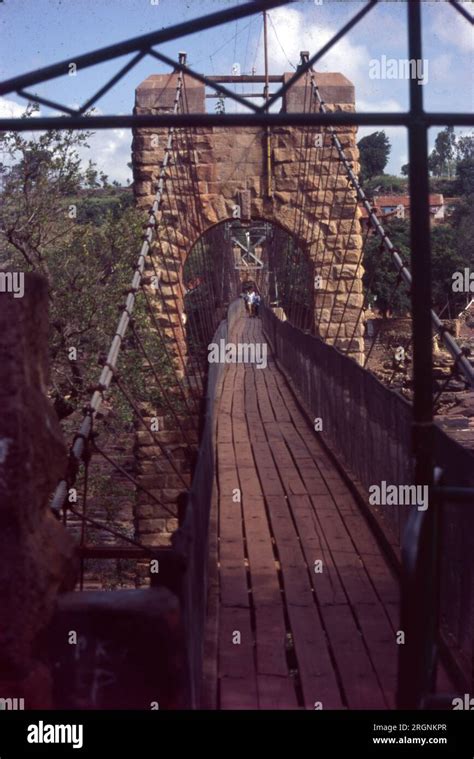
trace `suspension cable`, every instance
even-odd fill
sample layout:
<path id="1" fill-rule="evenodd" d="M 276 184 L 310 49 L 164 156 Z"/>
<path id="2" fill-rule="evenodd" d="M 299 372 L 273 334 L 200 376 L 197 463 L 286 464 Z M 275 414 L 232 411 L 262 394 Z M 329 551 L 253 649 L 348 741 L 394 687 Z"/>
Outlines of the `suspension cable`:
<path id="1" fill-rule="evenodd" d="M 152 242 L 156 233 L 157 216 L 162 200 L 162 188 L 168 160 L 172 137 L 172 127 L 168 135 L 168 149 L 165 153 L 160 172 L 159 187 L 149 217 L 146 231 L 140 251 L 132 280 L 130 291 L 128 295 L 113 338 L 105 364 L 100 376 L 97 388 L 93 393 L 90 402 L 89 411 L 85 415 L 69 454 L 69 469 L 71 480 L 65 478 L 60 481 L 54 493 L 50 507 L 52 511 L 58 514 L 64 505 L 68 494 L 68 488 L 75 480 L 76 474 L 84 453 L 86 443 L 91 436 L 93 419 L 97 414 L 102 404 L 104 392 L 109 389 L 125 335 L 135 304 L 136 297 L 145 268 L 146 261 L 150 253 Z M 173 113 L 177 115 L 181 94 L 183 77 L 181 71 L 178 76 L 173 108 Z"/>
<path id="2" fill-rule="evenodd" d="M 330 126 L 328 128 L 334 139 L 334 143 L 340 159 L 356 191 L 357 196 L 364 206 L 368 215 L 369 222 L 381 239 L 383 246 L 389 254 L 401 279 L 410 290 L 412 283 L 412 277 L 410 272 L 403 262 L 396 248 L 385 231 L 363 190 L 356 175 L 353 170 L 352 165 L 347 159 L 334 127 Z M 434 329 L 439 333 L 448 351 L 457 363 L 469 384 L 474 388 L 474 370 L 468 358 L 456 341 L 444 326 L 435 311 L 431 308 L 431 317 Z M 311 68 L 311 82 L 314 92 L 319 104 L 320 113 L 327 113 L 324 102 L 320 95 L 318 86 L 315 81 L 315 71 Z"/>

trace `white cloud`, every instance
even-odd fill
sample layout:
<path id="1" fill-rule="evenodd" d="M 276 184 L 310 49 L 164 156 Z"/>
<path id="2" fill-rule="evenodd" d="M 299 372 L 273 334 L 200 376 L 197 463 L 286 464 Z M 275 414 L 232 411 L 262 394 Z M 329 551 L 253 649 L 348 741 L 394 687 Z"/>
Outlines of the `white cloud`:
<path id="1" fill-rule="evenodd" d="M 130 169 L 126 164 L 131 161 L 131 146 L 132 136 L 131 131 L 124 129 L 113 129 L 111 130 L 100 130 L 96 132 L 90 137 L 88 141 L 91 149 L 81 149 L 79 153 L 85 167 L 90 159 L 98 165 L 99 170 L 104 172 L 108 177 L 110 181 L 116 180 L 125 185 L 128 179 L 132 180 L 132 174 Z"/>
<path id="2" fill-rule="evenodd" d="M 367 43 L 355 43 L 349 35 L 343 36 L 315 65 L 315 71 L 339 72 L 345 75 L 354 84 L 356 99 L 356 106 L 359 111 L 375 110 L 390 111 L 405 110 L 390 94 L 393 89 L 393 83 L 370 78 L 370 61 L 373 57 L 367 45 L 374 41 L 370 35 Z M 290 7 L 283 7 L 270 11 L 271 22 L 268 29 L 269 50 L 269 62 L 271 71 L 277 73 L 289 69 L 288 57 L 292 63 L 298 63 L 301 50 L 308 50 L 311 56 L 335 36 L 339 28 L 328 23 L 311 21 L 305 13 Z M 261 40 L 259 54 L 263 58 L 263 40 Z M 388 34 L 385 29 L 381 34 Z"/>
<path id="3" fill-rule="evenodd" d="M 84 168 L 88 165 L 89 160 L 97 164 L 98 169 L 106 174 L 110 182 L 116 180 L 122 184 L 126 184 L 127 180 L 132 180 L 132 171 L 126 164 L 131 161 L 131 146 L 132 136 L 131 131 L 124 129 L 114 129 L 100 130 L 96 132 L 91 128 L 92 135 L 88 140 L 89 149 L 85 147 L 77 150 Z M 93 107 L 91 115 L 98 116 L 104 112 L 98 107 Z M 76 109 L 80 107 L 77 102 L 70 102 L 67 107 Z M 58 112 L 52 112 L 51 115 L 63 115 Z"/>
<path id="4" fill-rule="evenodd" d="M 401 112 L 404 110 L 399 102 L 391 97 L 386 99 L 374 101 L 374 100 L 357 99 L 357 110 L 369 112 L 378 111 L 389 113 L 392 112 Z M 401 127 L 393 127 L 382 126 L 378 127 L 359 127 L 358 132 L 358 138 L 371 134 L 375 131 L 383 130 L 392 143 L 405 137 L 405 130 Z"/>
<path id="5" fill-rule="evenodd" d="M 383 112 L 401 112 L 403 109 L 400 103 L 396 100 L 392 98 L 388 98 L 381 100 L 357 98 L 357 109 L 361 111 L 372 111 L 377 110 Z"/>
<path id="6" fill-rule="evenodd" d="M 279 73 L 289 69 L 288 59 L 295 64 L 299 62 L 301 50 L 308 50 L 311 56 L 334 36 L 338 30 L 330 26 L 312 22 L 299 10 L 289 7 L 282 7 L 270 11 L 271 22 L 268 29 L 269 51 L 269 65 L 272 72 Z M 366 46 L 354 44 L 346 35 L 317 62 L 315 68 L 319 71 L 331 71 L 346 72 L 350 61 L 350 78 L 356 87 L 367 80 L 369 55 Z M 261 51 L 260 55 L 263 56 L 263 45 L 260 45 Z"/>
<path id="7" fill-rule="evenodd" d="M 459 12 L 447 3 L 437 3 L 432 7 L 433 19 L 431 30 L 434 35 L 444 42 L 455 47 L 460 50 L 472 53 L 474 40 L 474 34 L 473 29 L 467 20 L 463 18 Z"/>
<path id="8" fill-rule="evenodd" d="M 18 103 L 12 100 L 10 100 L 4 97 L 0 97 L 0 118 L 18 118 L 22 116 L 25 112 L 27 106 Z"/>
<path id="9" fill-rule="evenodd" d="M 100 130 L 94 133 L 88 140 L 90 148 L 82 148 L 78 151 L 85 169 L 90 159 L 96 163 L 99 169 L 107 175 L 110 181 L 116 180 L 123 184 L 132 179 L 132 173 L 127 164 L 131 159 L 131 146 L 132 136 L 131 131 L 124 129 L 114 129 L 110 130 Z M 24 114 L 27 106 L 0 96 L 0 118 L 19 118 Z M 34 135 L 38 137 L 41 133 L 26 132 L 25 137 L 29 139 Z M 41 111 L 33 113 L 34 118 L 41 115 Z M 50 115 L 61 115 L 58 113 L 50 112 Z M 96 114 L 101 113 L 97 109 Z"/>
<path id="10" fill-rule="evenodd" d="M 453 56 L 447 53 L 443 53 L 433 58 L 429 61 L 431 70 L 430 75 L 435 82 L 437 83 L 445 81 L 449 81 L 456 78 L 457 73 L 455 64 L 453 66 Z"/>
<path id="11" fill-rule="evenodd" d="M 294 8 L 284 7 L 270 11 L 271 22 L 268 29 L 269 51 L 269 66 L 272 73 L 279 73 L 289 69 L 288 59 L 293 63 L 298 63 L 301 50 L 308 50 L 311 56 L 335 35 L 337 28 L 326 24 L 310 22 L 307 15 Z M 402 112 L 404 107 L 396 98 L 387 95 L 384 82 L 369 79 L 369 62 L 372 56 L 364 44 L 356 44 L 346 35 L 314 66 L 317 71 L 326 71 L 341 72 L 351 80 L 355 88 L 357 111 Z M 359 127 L 357 140 L 376 131 L 384 130 L 393 146 L 386 172 L 399 173 L 401 164 L 406 162 L 405 156 L 407 151 L 406 134 L 404 128 L 384 127 Z M 263 50 L 263 39 L 259 47 Z M 277 39 L 273 27 L 276 29 Z"/>

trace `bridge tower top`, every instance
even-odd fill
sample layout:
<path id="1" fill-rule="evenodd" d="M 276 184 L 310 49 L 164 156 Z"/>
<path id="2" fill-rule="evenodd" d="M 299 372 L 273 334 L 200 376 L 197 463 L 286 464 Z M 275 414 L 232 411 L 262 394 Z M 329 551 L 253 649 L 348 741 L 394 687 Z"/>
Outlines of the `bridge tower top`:
<path id="1" fill-rule="evenodd" d="M 220 125 L 176 129 L 172 134 L 172 157 L 167 176 L 167 191 L 161 207 L 163 221 L 172 228 L 181 214 L 185 223 L 167 249 L 167 254 L 181 268 L 196 241 L 213 226 L 236 218 L 250 222 L 267 222 L 292 233 L 295 244 L 303 253 L 309 265 L 328 285 L 322 298 L 312 277 L 308 277 L 308 297 L 314 305 L 315 322 L 323 324 L 328 343 L 337 339 L 337 346 L 346 349 L 360 362 L 363 358 L 363 324 L 359 314 L 363 302 L 361 257 L 362 239 L 355 191 L 340 170 L 340 164 L 328 127 L 275 126 L 270 129 L 253 125 L 229 126 L 224 122 Z M 166 128 L 150 126 L 134 130 L 133 148 L 134 192 L 140 206 L 150 208 L 169 136 Z M 171 112 L 175 104 L 179 73 L 152 74 L 137 87 L 135 113 L 153 115 Z M 341 72 L 315 73 L 315 82 L 327 111 L 355 111 L 354 86 Z M 317 111 L 318 103 L 305 75 L 282 92 L 281 109 L 284 113 L 307 113 Z M 210 87 L 185 72 L 182 93 L 183 112 L 204 114 Z M 210 82 L 268 85 L 276 91 L 295 76 L 288 72 L 278 75 L 209 76 Z M 357 174 L 359 170 L 356 136 L 357 126 L 336 126 L 338 140 Z M 358 280 L 352 287 L 349 303 L 345 304 L 346 282 L 349 278 Z M 340 334 L 335 320 L 340 317 L 344 313 L 344 335 Z M 195 197 L 199 211 L 194 216 L 189 212 Z"/>
<path id="2" fill-rule="evenodd" d="M 135 97 L 135 113 L 149 113 L 151 109 L 163 112 L 172 110 L 174 102 L 178 73 L 166 74 L 153 74 L 148 77 L 137 87 Z M 340 106 L 344 110 L 348 107 L 352 110 L 355 104 L 354 85 L 340 72 L 316 72 L 315 77 L 321 96 L 329 109 Z M 187 110 L 192 113 L 205 113 L 206 84 L 186 75 Z M 282 100 L 282 112 L 303 112 L 305 108 L 305 81 L 299 80 L 284 93 Z M 221 83 L 257 84 L 263 82 L 264 77 L 259 75 L 227 76 L 223 75 L 207 77 L 210 81 Z M 294 76 L 294 72 L 286 72 L 279 76 L 269 76 L 270 83 L 286 83 Z"/>

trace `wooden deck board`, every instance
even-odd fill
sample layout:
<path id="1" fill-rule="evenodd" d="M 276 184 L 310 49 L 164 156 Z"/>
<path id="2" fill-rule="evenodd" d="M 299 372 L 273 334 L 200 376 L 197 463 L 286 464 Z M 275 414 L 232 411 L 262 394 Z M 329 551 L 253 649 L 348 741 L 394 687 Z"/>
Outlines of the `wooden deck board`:
<path id="1" fill-rule="evenodd" d="M 300 410 L 283 376 L 278 371 L 268 348 L 268 368 L 237 364 L 226 367 L 218 408 L 217 423 L 218 571 L 220 598 L 217 629 L 218 641 L 218 709 L 313 708 L 318 701 L 326 708 L 394 708 L 397 651 L 395 633 L 398 617 L 398 586 L 380 548 L 347 485 Z M 241 317 L 230 340 L 264 342 L 260 321 Z M 231 640 L 236 631 L 242 635 L 239 645 Z M 322 561 L 322 571 L 314 571 L 317 562 Z"/>
<path id="2" fill-rule="evenodd" d="M 254 639 L 250 621 L 250 617 L 246 609 L 222 607 L 220 611 L 219 656 L 219 670 L 221 677 L 233 677 L 251 679 L 255 677 L 254 644 Z"/>
<path id="3" fill-rule="evenodd" d="M 298 705 L 295 693 L 294 684 L 289 676 L 282 677 L 280 676 L 265 676 L 258 676 L 257 682 L 259 705 L 260 709 L 273 710 L 282 710 L 297 709 Z"/>

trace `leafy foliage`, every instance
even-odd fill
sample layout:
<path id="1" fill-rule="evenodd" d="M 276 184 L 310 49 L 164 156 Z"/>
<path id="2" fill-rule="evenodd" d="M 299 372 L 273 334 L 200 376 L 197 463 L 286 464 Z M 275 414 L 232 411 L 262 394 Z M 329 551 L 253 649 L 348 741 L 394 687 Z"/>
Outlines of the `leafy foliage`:
<path id="1" fill-rule="evenodd" d="M 433 228 L 431 236 L 432 256 L 432 289 L 434 306 L 437 311 L 450 318 L 458 313 L 465 306 L 465 294 L 453 292 L 452 286 L 453 282 L 452 276 L 454 272 L 461 270 L 470 262 L 465 251 L 460 244 L 458 227 L 451 224 L 443 224 Z"/>
<path id="2" fill-rule="evenodd" d="M 436 311 L 450 317 L 459 312 L 465 305 L 465 295 L 452 291 L 453 273 L 465 269 L 474 259 L 473 239 L 474 229 L 474 213 L 471 207 L 458 211 L 461 221 L 434 226 L 431 231 L 432 259 L 432 286 L 433 306 Z M 368 291 L 368 303 L 379 310 L 385 318 L 389 315 L 400 316 L 405 315 L 410 307 L 410 299 L 406 288 L 401 282 L 396 288 L 397 276 L 395 267 L 388 253 L 381 251 L 379 237 L 370 236 L 364 250 L 364 285 Z M 409 267 L 410 258 L 409 221 L 394 218 L 384 225 L 391 240 Z"/>
<path id="3" fill-rule="evenodd" d="M 457 172 L 458 192 L 464 196 L 474 195 L 474 157 L 467 157 L 458 162 L 457 167 Z"/>
<path id="4" fill-rule="evenodd" d="M 109 188 L 103 174 L 100 181 L 107 186 L 105 195 L 97 195 L 97 190 L 86 189 L 98 184 L 100 176 L 92 162 L 83 170 L 77 149 L 87 146 L 88 134 L 65 131 L 51 131 L 32 138 L 16 133 L 6 133 L 0 136 L 0 146 L 8 161 L 0 167 L 2 183 L 0 215 L 0 266 L 42 273 L 49 283 L 51 336 L 50 343 L 51 379 L 50 394 L 59 417 L 63 419 L 82 407 L 90 397 L 90 386 L 97 382 L 100 369 L 99 362 L 104 359 L 114 334 L 119 314 L 117 307 L 123 305 L 139 246 L 143 218 L 132 205 L 131 192 Z M 120 369 L 125 376 L 132 396 L 156 406 L 163 401 L 143 367 L 143 359 L 130 333 L 124 343 Z M 169 370 L 165 347 L 156 340 L 143 299 L 137 298 L 135 321 L 153 358 L 165 373 Z M 131 422 L 129 405 L 114 391 L 114 413 Z M 29 107 L 26 116 L 31 117 L 35 109 Z"/>
<path id="5" fill-rule="evenodd" d="M 474 134 L 468 134 L 457 137 L 454 132 L 454 127 L 447 127 L 439 132 L 436 138 L 435 145 L 429 157 L 429 168 L 434 176 L 452 179 L 457 178 L 456 192 L 466 194 L 474 193 Z"/>
<path id="6" fill-rule="evenodd" d="M 452 286 L 454 273 L 472 265 L 474 258 L 474 136 L 466 135 L 456 138 L 453 127 L 447 127 L 438 134 L 430 159 L 430 169 L 436 176 L 431 178 L 429 190 L 449 196 L 461 195 L 463 199 L 446 223 L 434 225 L 431 230 L 432 258 L 432 282 L 433 306 L 439 313 L 452 317 L 465 306 L 466 294 L 453 292 Z M 396 270 L 388 254 L 380 251 L 380 240 L 372 235 L 367 242 L 364 253 L 364 284 L 368 291 L 368 302 L 386 316 L 390 313 L 398 316 L 406 313 L 410 305 L 406 288 L 401 284 L 396 288 L 397 277 Z M 369 195 L 378 192 L 393 194 L 408 192 L 407 180 L 383 175 L 366 180 L 364 188 Z M 387 232 L 404 259 L 409 263 L 409 222 L 396 218 L 384 223 Z M 402 174 L 408 174 L 409 164 L 402 166 Z"/>
<path id="7" fill-rule="evenodd" d="M 369 237 L 364 248 L 364 254 L 363 265 L 365 270 L 363 280 L 367 293 L 367 299 L 370 306 L 377 309 L 385 318 L 389 315 L 398 316 L 405 315 L 410 306 L 410 300 L 405 286 L 401 282 L 397 284 L 398 275 L 390 256 L 380 244 L 380 238 L 374 235 Z M 403 260 L 409 263 L 409 224 L 404 220 L 395 218 L 384 226 L 392 242 L 399 252 Z"/>
<path id="8" fill-rule="evenodd" d="M 364 191 L 369 197 L 375 194 L 407 194 L 407 180 L 393 175 L 377 175 L 364 183 Z"/>
<path id="9" fill-rule="evenodd" d="M 363 138 L 357 144 L 359 149 L 361 166 L 360 177 L 363 183 L 367 180 L 378 175 L 383 175 L 384 169 L 387 164 L 391 148 L 389 140 L 383 129 Z"/>
<path id="10" fill-rule="evenodd" d="M 454 131 L 454 127 L 450 126 L 439 132 L 436 138 L 434 148 L 430 154 L 428 163 L 430 171 L 437 176 L 453 176 L 455 171 L 455 164 L 454 160 L 456 152 L 456 137 Z"/>

